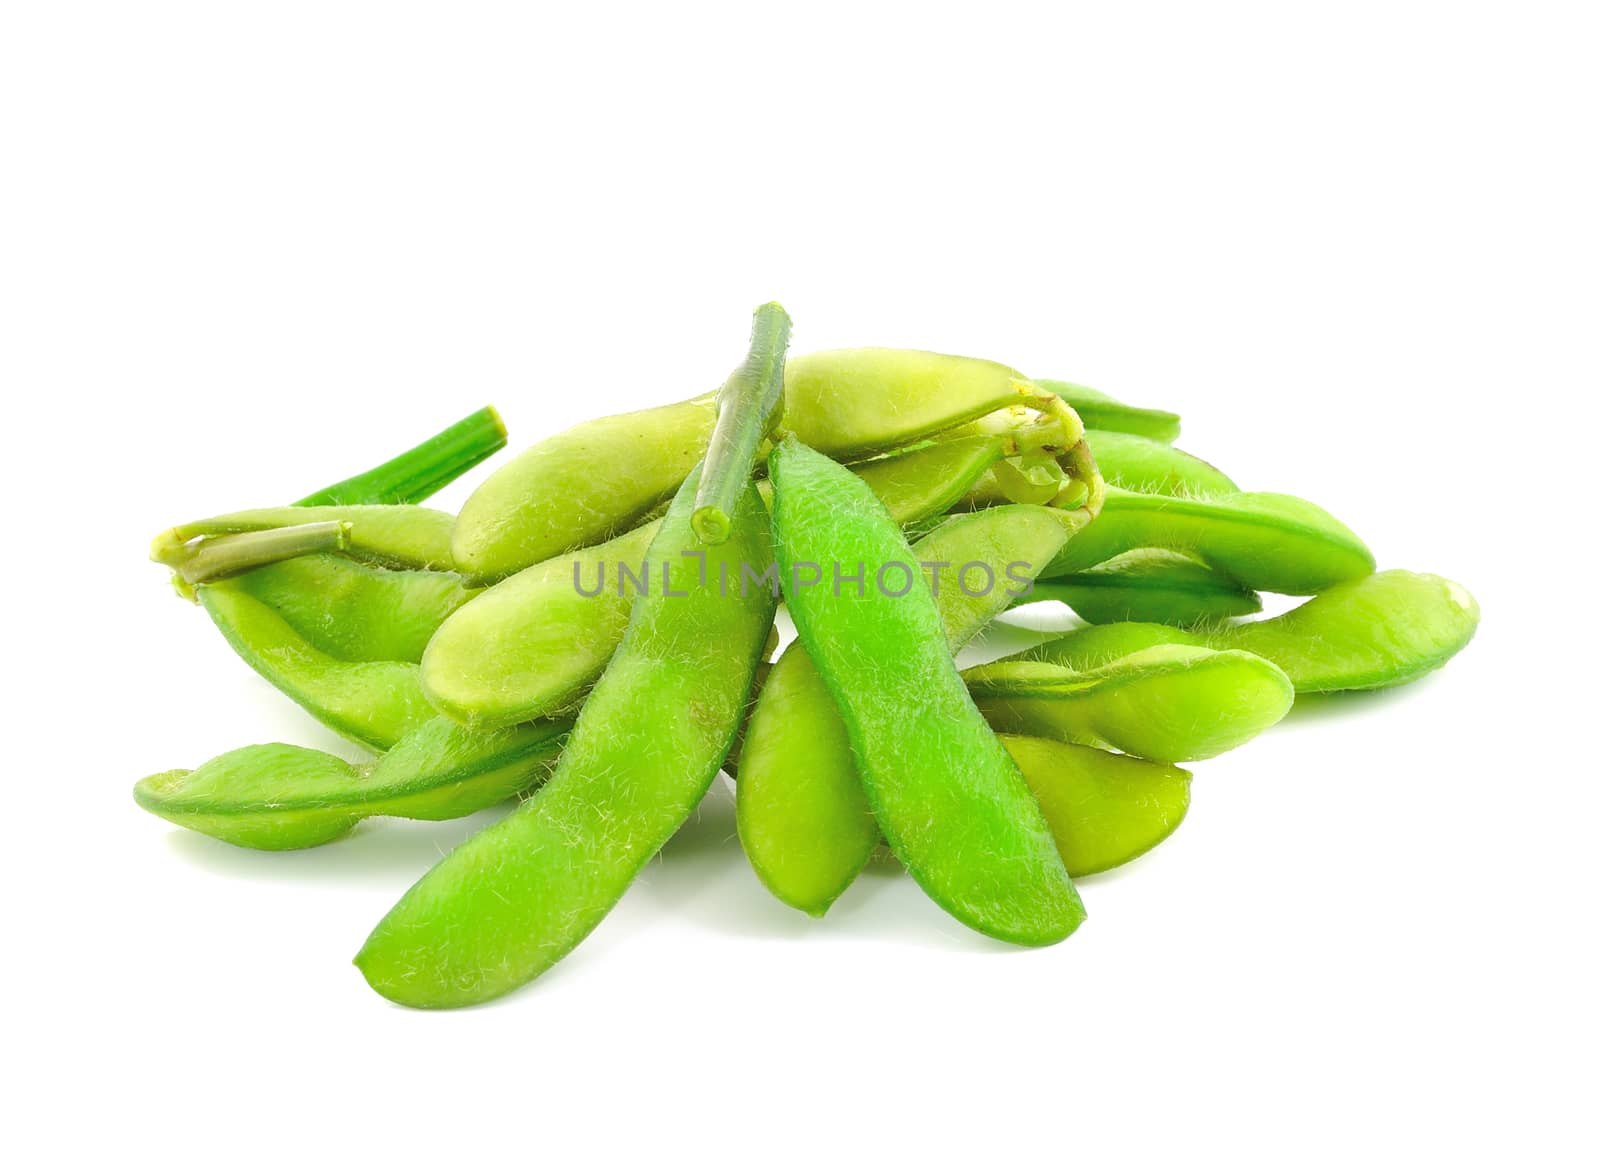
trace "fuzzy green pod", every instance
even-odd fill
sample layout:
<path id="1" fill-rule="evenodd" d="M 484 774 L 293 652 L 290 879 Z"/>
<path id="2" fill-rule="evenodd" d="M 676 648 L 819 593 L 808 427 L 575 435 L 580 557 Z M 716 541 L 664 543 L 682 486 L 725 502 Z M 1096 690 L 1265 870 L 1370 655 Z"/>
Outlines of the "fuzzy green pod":
<path id="1" fill-rule="evenodd" d="M 1208 759 L 1245 743 L 1279 721 L 1292 707 L 1295 692 L 1288 678 L 1272 663 L 1240 650 L 1217 651 L 1186 645 L 1162 645 L 1148 648 L 1089 670 L 1069 669 L 1046 661 L 1003 660 L 968 669 L 962 674 L 980 711 L 996 730 L 1102 747 L 1162 763 Z"/>
<path id="2" fill-rule="evenodd" d="M 787 599 L 796 626 L 844 722 L 869 804 L 891 847 L 925 892 L 960 921 L 999 939 L 1035 945 L 1059 942 L 1081 923 L 1084 912 L 1043 817 L 1018 768 L 975 708 L 951 662 L 947 638 L 931 593 L 916 575 L 917 559 L 869 489 L 847 470 L 791 437 L 777 446 L 769 462 L 774 488 L 773 522 L 781 570 L 790 572 Z M 806 567 L 865 573 L 861 594 L 834 594 L 835 586 L 799 577 Z M 899 596 L 881 586 L 878 575 L 894 566 L 904 568 L 908 580 Z"/>
<path id="3" fill-rule="evenodd" d="M 547 775 L 569 723 L 547 722 L 484 734 L 469 733 L 444 718 L 424 722 L 375 761 L 362 767 L 316 750 L 279 743 L 243 747 L 215 758 L 193 771 L 177 769 L 145 778 L 135 786 L 134 797 L 141 807 L 176 824 L 232 844 L 262 850 L 290 850 L 319 846 L 343 836 L 364 818 L 385 815 L 436 821 L 461 817 L 536 788 Z"/>
<path id="4" fill-rule="evenodd" d="M 1282 615 L 1273 618 L 1193 631 L 1132 621 L 1075 630 L 1014 657 L 1021 660 L 1047 661 L 1084 672 L 1157 645 L 1176 643 L 1250 652 L 1279 666 L 1300 694 L 1377 689 L 1413 681 L 1444 665 L 1470 642 L 1480 619 L 1479 606 L 1464 586 L 1439 576 L 1392 569 L 1331 588 Z"/>
<path id="5" fill-rule="evenodd" d="M 1315 504 L 1285 494 L 1244 492 L 1192 499 L 1128 491 L 1111 487 L 1098 518 L 1070 542 L 1044 572 L 1044 578 L 1087 569 L 1132 549 L 1153 548 L 1190 554 L 1248 589 L 1307 595 L 1373 572 L 1373 555 L 1351 529 Z"/>
<path id="6" fill-rule="evenodd" d="M 803 641 L 795 641 L 779 657 L 756 699 L 738 758 L 737 818 L 741 842 L 760 879 L 782 902 L 820 916 L 855 879 L 882 839 L 856 768 L 847 729 Z M 1084 514 L 1031 506 L 1007 506 L 952 517 L 913 544 L 913 552 L 936 604 L 950 650 L 957 650 L 1012 601 L 1031 569 L 1047 560 L 1086 518 Z M 996 583 L 984 587 L 971 572 L 993 570 Z M 970 587 L 988 592 L 970 595 L 961 583 L 964 570 Z"/>
<path id="7" fill-rule="evenodd" d="M 438 628 L 421 660 L 421 685 L 437 710 L 472 728 L 489 729 L 556 713 L 576 702 L 600 674 L 624 635 L 633 598 L 653 577 L 643 557 L 660 524 L 654 521 L 604 543 L 534 565 L 493 586 Z M 920 521 L 943 511 L 998 458 L 1001 448 L 994 440 L 968 437 L 858 464 L 857 472 L 898 521 Z"/>
<path id="8" fill-rule="evenodd" d="M 724 593 L 714 572 L 747 565 L 764 570 L 773 560 L 767 515 L 752 483 L 737 505 L 731 537 L 723 544 L 702 548 L 690 527 L 696 484 L 692 479 L 680 490 L 647 554 L 652 564 L 667 564 L 667 590 L 635 599 L 625 638 L 581 710 L 552 779 L 514 814 L 461 845 L 414 885 L 374 930 L 354 961 L 375 990 L 400 1004 L 431 1008 L 469 1005 L 502 995 L 537 976 L 578 944 L 603 918 L 643 867 L 692 812 L 724 761 L 742 720 L 752 677 L 771 627 L 775 604 L 764 586 L 747 595 Z M 703 551 L 705 566 L 683 552 Z"/>
<path id="9" fill-rule="evenodd" d="M 1020 602 L 1062 601 L 1084 620 L 1093 623 L 1136 621 L 1188 626 L 1256 613 L 1263 608 L 1259 595 L 1195 559 L 1168 551 L 1144 548 L 1126 552 L 1088 569 L 1037 581 Z"/>

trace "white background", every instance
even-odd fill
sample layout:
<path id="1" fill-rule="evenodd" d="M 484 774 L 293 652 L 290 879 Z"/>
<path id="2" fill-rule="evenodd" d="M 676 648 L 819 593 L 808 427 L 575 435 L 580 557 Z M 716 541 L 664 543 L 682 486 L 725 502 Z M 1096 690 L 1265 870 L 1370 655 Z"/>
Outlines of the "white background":
<path id="1" fill-rule="evenodd" d="M 1595 857 L 1593 433 L 1597 368 L 1596 22 L 1588 5 L 1055 5 L 639 6 L 345 5 L 12 3 L 0 19 L 0 371 L 11 513 L 7 529 L 5 1037 L 17 1144 L 157 1133 L 170 1144 L 476 1143 L 495 1132 L 538 1143 L 1594 1144 Z M 298 497 L 492 400 L 520 446 L 591 415 L 665 402 L 716 385 L 742 353 L 751 306 L 771 297 L 791 310 L 797 351 L 870 342 L 980 354 L 1185 414 L 1183 442 L 1251 487 L 1303 494 L 1354 524 L 1388 565 L 1449 573 L 1478 594 L 1485 618 L 1476 643 L 1440 675 L 1390 695 L 1307 706 L 1244 750 L 1197 766 L 1193 812 L 1176 837 L 1140 863 L 1083 884 L 1090 921 L 1059 948 L 1017 953 L 962 931 L 889 867 L 870 872 L 820 924 L 767 898 L 742 858 L 722 788 L 581 950 L 531 988 L 486 1009 L 422 1015 L 380 1001 L 348 962 L 373 922 L 433 860 L 481 823 L 376 823 L 342 844 L 293 856 L 254 855 L 175 830 L 132 805 L 133 780 L 258 740 L 339 745 L 253 676 L 142 555 L 150 534 L 185 517 Z"/>

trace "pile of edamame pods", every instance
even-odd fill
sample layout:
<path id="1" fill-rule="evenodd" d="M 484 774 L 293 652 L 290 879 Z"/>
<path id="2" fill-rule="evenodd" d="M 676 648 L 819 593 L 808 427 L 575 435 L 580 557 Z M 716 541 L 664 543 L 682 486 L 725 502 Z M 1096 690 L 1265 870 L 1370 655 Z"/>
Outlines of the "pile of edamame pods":
<path id="1" fill-rule="evenodd" d="M 719 390 L 665 406 L 592 420 L 537 443 L 488 476 L 454 517 L 418 504 L 504 446 L 505 427 L 488 407 L 383 465 L 284 506 L 215 515 L 163 531 L 151 551 L 251 668 L 369 756 L 353 760 L 287 744 L 252 745 L 138 782 L 137 803 L 170 822 L 242 847 L 276 851 L 322 846 L 374 815 L 448 820 L 521 797 L 513 812 L 443 857 L 374 928 L 354 960 L 374 990 L 403 1005 L 449 1008 L 493 999 L 531 980 L 582 941 L 692 812 L 721 771 L 734 779 L 739 840 L 762 884 L 792 908 L 822 916 L 884 845 L 938 905 L 974 930 L 1023 946 L 1060 942 L 1085 918 L 1072 878 L 1122 865 L 1173 833 L 1189 806 L 1192 763 L 1233 749 L 1282 719 L 1299 693 L 1382 689 L 1439 669 L 1473 637 L 1479 610 L 1466 589 L 1436 575 L 1377 569 L 1362 539 L 1325 509 L 1287 494 L 1240 491 L 1221 470 L 1173 447 L 1179 417 L 974 358 L 876 347 L 788 356 L 789 316 L 771 303 L 756 310 L 748 355 Z M 1041 599 L 1066 603 L 1082 622 L 1021 653 L 959 671 L 954 656 L 1004 610 Z M 1260 619 L 1261 591 L 1306 597 L 1286 614 Z M 799 635 L 773 660 L 780 599 Z"/>

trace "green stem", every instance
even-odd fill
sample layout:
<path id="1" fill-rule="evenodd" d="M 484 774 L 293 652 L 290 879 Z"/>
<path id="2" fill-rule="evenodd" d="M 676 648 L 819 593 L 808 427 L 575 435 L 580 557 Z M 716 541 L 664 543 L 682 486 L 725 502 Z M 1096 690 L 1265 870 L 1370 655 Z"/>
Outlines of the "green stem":
<path id="1" fill-rule="evenodd" d="M 748 482 L 761 442 L 769 436 L 782 415 L 784 365 L 791 326 L 790 318 L 777 302 L 763 304 L 754 313 L 750 346 L 745 361 L 730 376 L 717 395 L 718 417 L 705 459 L 691 522 L 694 533 L 702 543 L 715 546 L 728 540 L 733 509 Z"/>
<path id="2" fill-rule="evenodd" d="M 508 441 L 505 426 L 494 406 L 486 406 L 396 457 L 369 470 L 350 477 L 300 499 L 294 506 L 315 506 L 417 503 L 432 495 L 501 449 Z"/>
<path id="3" fill-rule="evenodd" d="M 352 524 L 335 520 L 237 534 L 216 536 L 152 555 L 173 568 L 178 579 L 191 586 L 227 578 L 253 568 L 295 557 L 347 549 Z"/>

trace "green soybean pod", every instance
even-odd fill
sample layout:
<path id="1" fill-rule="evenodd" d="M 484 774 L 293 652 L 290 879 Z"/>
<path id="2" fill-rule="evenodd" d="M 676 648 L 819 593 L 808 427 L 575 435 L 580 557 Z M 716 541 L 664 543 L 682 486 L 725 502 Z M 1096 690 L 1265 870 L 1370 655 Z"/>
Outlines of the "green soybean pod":
<path id="1" fill-rule="evenodd" d="M 1335 584 L 1372 573 L 1374 564 L 1370 550 L 1348 527 L 1317 505 L 1288 495 L 1268 493 L 1239 493 L 1194 500 L 1109 488 L 1102 511 L 1092 524 L 1077 534 L 1042 574 L 1047 579 L 1092 567 L 1132 549 L 1157 548 L 1193 555 L 1247 588 L 1291 594 L 1311 594 Z"/>
<path id="2" fill-rule="evenodd" d="M 362 767 L 321 751 L 279 743 L 243 747 L 217 757 L 195 770 L 174 770 L 150 776 L 137 783 L 133 795 L 141 807 L 176 824 L 237 846 L 266 850 L 291 850 L 317 846 L 340 838 L 366 817 L 385 815 L 435 821 L 461 817 L 535 788 L 547 775 L 569 722 L 545 722 L 484 734 L 470 733 L 441 717 L 423 723 L 374 762 Z"/>
<path id="3" fill-rule="evenodd" d="M 1376 689 L 1413 681 L 1444 665 L 1471 641 L 1480 618 L 1479 606 L 1464 586 L 1440 576 L 1392 569 L 1330 588 L 1281 616 L 1197 631 L 1132 622 L 1090 627 L 1068 633 L 1016 656 L 1023 660 L 1052 662 L 1085 672 L 1156 645 L 1177 643 L 1246 651 L 1268 660 L 1285 672 L 1299 694 Z"/>
<path id="4" fill-rule="evenodd" d="M 637 524 L 677 487 L 706 450 L 716 419 L 714 395 L 706 395 L 679 404 L 590 421 L 538 443 L 493 473 L 467 500 L 455 522 L 454 565 L 479 582 L 493 582 L 552 556 L 595 543 Z M 1069 458 L 1073 470 L 1086 471 L 1081 424 L 1066 402 L 1008 367 L 988 361 L 917 351 L 867 348 L 819 352 L 786 361 L 781 427 L 845 460 L 864 459 L 956 429 L 991 412 L 1020 405 L 1053 415 L 1051 449 Z M 1092 486 L 1098 472 L 1083 476 Z"/>
<path id="5" fill-rule="evenodd" d="M 856 878 L 882 839 L 856 768 L 846 726 L 803 642 L 795 641 L 778 658 L 756 698 L 738 757 L 736 804 L 739 835 L 750 862 L 765 886 L 786 904 L 819 917 Z M 933 595 L 950 649 L 957 650 L 1012 601 L 1032 569 L 1052 556 L 1087 515 L 1035 506 L 1006 506 L 950 517 L 911 548 Z M 982 594 L 969 594 L 961 575 L 975 568 L 996 573 L 987 586 L 968 574 L 967 584 Z"/>
<path id="6" fill-rule="evenodd" d="M 1083 571 L 1065 573 L 1051 579 L 1037 580 L 1020 602 L 1061 601 L 1079 616 L 1090 623 L 1133 621 L 1187 626 L 1255 613 L 1263 608 L 1259 595 L 1189 556 L 1156 549 L 1143 548 L 1130 551 Z"/>
<path id="7" fill-rule="evenodd" d="M 337 510 L 337 519 L 349 525 L 348 552 L 353 556 L 378 565 L 403 569 L 454 570 L 450 554 L 450 539 L 454 521 L 451 515 L 432 509 L 403 504 L 389 505 L 340 506 Z M 184 556 L 193 540 L 324 522 L 330 518 L 329 508 L 317 506 L 295 506 L 250 510 L 198 520 L 165 530 L 151 544 L 151 559 L 170 565 Z"/>
<path id="8" fill-rule="evenodd" d="M 771 627 L 775 604 L 764 586 L 745 595 L 721 585 L 721 570 L 765 569 L 774 561 L 768 517 L 752 483 L 737 506 L 732 534 L 726 543 L 702 548 L 690 528 L 696 483 L 693 475 L 679 491 L 648 553 L 650 562 L 667 568 L 662 593 L 636 598 L 624 641 L 587 699 L 551 780 L 515 813 L 458 847 L 415 884 L 374 930 L 354 961 L 376 991 L 399 1003 L 419 1007 L 454 1007 L 489 1000 L 528 982 L 576 946 L 615 904 L 639 871 L 692 812 L 720 768 L 741 723 L 752 677 Z"/>
<path id="9" fill-rule="evenodd" d="M 883 507 L 857 477 L 793 437 L 783 440 L 768 460 L 774 488 L 773 522 L 780 566 L 791 574 L 788 601 L 795 624 L 845 724 L 870 805 L 892 849 L 926 892 L 957 919 L 991 936 L 1022 944 L 1049 944 L 1068 936 L 1083 919 L 1083 910 L 1042 814 L 1017 767 L 977 711 L 954 668 L 937 608 L 927 587 L 913 576 L 897 598 L 879 588 L 877 574 L 893 563 L 915 573 L 917 560 Z M 798 564 L 854 571 L 859 563 L 866 575 L 862 595 L 835 594 L 822 582 L 807 586 Z"/>
<path id="10" fill-rule="evenodd" d="M 544 559 L 596 543 L 636 525 L 664 499 L 672 495 L 704 452 L 716 420 L 715 395 L 706 395 L 675 404 L 591 420 L 535 444 L 492 473 L 467 499 L 458 514 L 451 544 L 454 564 L 478 582 L 495 582 Z"/>
<path id="11" fill-rule="evenodd" d="M 1049 825 L 1064 864 L 1073 878 L 1095 874 L 1120 866 L 1148 852 L 1172 834 L 1188 812 L 1192 774 L 1180 767 L 1142 760 L 1089 747 L 1020 735 L 1002 735 L 1000 740 L 1020 768 Z"/>
<path id="12" fill-rule="evenodd" d="M 1061 397 L 1078 412 L 1086 428 L 1132 434 L 1163 442 L 1171 442 L 1177 438 L 1181 429 L 1181 421 L 1178 415 L 1164 410 L 1136 407 L 1122 402 L 1103 392 L 1079 384 L 1036 378 L 1035 383 Z"/>
<path id="13" fill-rule="evenodd" d="M 419 662 L 429 641 L 442 623 L 479 593 L 451 571 L 400 571 L 368 566 L 329 553 L 287 559 L 244 572 L 234 578 L 233 585 L 273 610 L 306 639 L 331 656 L 350 662 L 375 661 Z"/>
<path id="14" fill-rule="evenodd" d="M 1091 428 L 1084 433 L 1106 483 L 1122 489 L 1185 497 L 1236 493 L 1239 488 L 1227 475 L 1204 460 L 1164 443 L 1141 435 Z"/>
<path id="15" fill-rule="evenodd" d="M 969 669 L 962 674 L 980 711 L 996 730 L 1103 747 L 1163 763 L 1208 759 L 1243 744 L 1280 720 L 1293 705 L 1294 691 L 1289 679 L 1269 661 L 1238 650 L 1218 651 L 1183 645 L 1154 646 L 1084 672 L 1040 661 L 1004 660 Z"/>
<path id="16" fill-rule="evenodd" d="M 494 728 L 557 713 L 577 700 L 601 673 L 624 635 L 633 597 L 651 578 L 643 556 L 660 523 L 652 522 L 604 543 L 531 566 L 490 588 L 439 626 L 421 659 L 421 687 L 440 713 L 474 728 Z M 858 472 L 898 521 L 920 521 L 945 510 L 999 455 L 1002 447 L 993 439 L 960 439 L 858 464 Z"/>
<path id="17" fill-rule="evenodd" d="M 914 350 L 870 347 L 816 352 L 791 358 L 786 366 L 784 412 L 780 428 L 821 452 L 844 461 L 859 458 L 956 428 L 1007 407 L 1024 406 L 1066 415 L 1063 449 L 1081 438 L 1081 424 L 1057 396 L 1038 387 L 1014 369 L 993 361 Z"/>
<path id="18" fill-rule="evenodd" d="M 393 660 L 348 661 L 328 654 L 294 628 L 278 612 L 229 580 L 200 586 L 195 595 L 225 639 L 246 664 L 326 726 L 358 744 L 380 752 L 393 745 L 436 713 L 421 691 L 416 663 Z"/>

